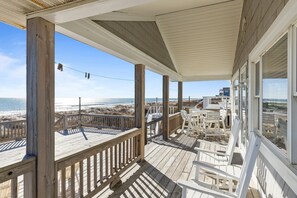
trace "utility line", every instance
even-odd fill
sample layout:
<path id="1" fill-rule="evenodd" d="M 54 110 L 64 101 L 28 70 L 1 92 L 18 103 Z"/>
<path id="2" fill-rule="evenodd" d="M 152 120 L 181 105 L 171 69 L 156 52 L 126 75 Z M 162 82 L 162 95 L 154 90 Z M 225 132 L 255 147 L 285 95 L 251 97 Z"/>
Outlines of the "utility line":
<path id="1" fill-rule="evenodd" d="M 80 70 L 67 66 L 63 65 L 60 63 L 57 65 L 61 64 L 62 65 L 62 68 L 64 67 L 65 68 L 67 68 L 73 71 L 84 74 L 89 74 L 88 80 L 91 77 L 89 76 L 94 76 L 96 77 L 108 79 L 115 80 L 128 81 L 132 82 L 130 81 L 134 81 L 135 80 L 129 79 L 119 78 L 107 76 L 100 75 L 86 72 Z M 59 69 L 57 70 L 63 71 L 63 69 L 62 69 L 61 70 L 61 66 L 57 68 Z"/>

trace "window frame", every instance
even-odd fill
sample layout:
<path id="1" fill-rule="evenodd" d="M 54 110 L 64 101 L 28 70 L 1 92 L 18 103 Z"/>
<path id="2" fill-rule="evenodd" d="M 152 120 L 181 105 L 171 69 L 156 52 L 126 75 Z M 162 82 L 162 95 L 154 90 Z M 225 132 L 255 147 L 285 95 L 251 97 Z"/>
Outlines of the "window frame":
<path id="1" fill-rule="evenodd" d="M 290 27 L 284 32 L 276 39 L 260 54 L 256 57 L 252 63 L 252 67 L 253 71 L 252 72 L 253 76 L 252 85 L 254 90 L 251 90 L 253 93 L 252 101 L 250 107 L 252 110 L 250 115 L 254 118 L 251 124 L 253 130 L 258 131 L 262 136 L 263 142 L 270 148 L 272 152 L 276 153 L 277 156 L 281 156 L 281 158 L 286 159 L 291 163 L 294 163 L 293 158 L 295 157 L 297 161 L 297 150 L 295 152 L 292 148 L 293 144 L 291 143 L 295 140 L 291 139 L 293 128 L 297 130 L 297 126 L 292 128 L 291 126 L 292 122 L 291 109 L 291 95 L 292 97 L 291 91 L 292 79 L 291 75 L 289 75 L 292 67 L 292 37 L 293 39 L 292 32 L 293 28 Z M 263 87 L 262 83 L 263 79 L 262 72 L 262 61 L 263 55 L 273 47 L 285 34 L 288 34 L 287 55 L 288 86 L 288 102 L 287 106 L 288 110 L 287 115 L 288 122 L 287 129 L 287 153 L 284 152 L 275 145 L 265 137 L 262 134 L 262 127 L 263 97 Z M 259 71 L 260 78 L 259 87 L 260 85 L 259 95 L 255 95 L 256 91 L 256 64 L 260 61 L 260 73 Z M 259 126 L 257 126 L 257 109 L 256 111 L 257 99 L 259 102 L 259 112 L 260 110 L 259 119 Z M 297 107 L 297 99 L 296 101 L 296 109 Z M 293 148 L 297 149 L 297 145 Z M 291 72 L 291 74 L 293 73 L 295 72 Z M 297 119 L 297 112 L 296 117 Z"/>

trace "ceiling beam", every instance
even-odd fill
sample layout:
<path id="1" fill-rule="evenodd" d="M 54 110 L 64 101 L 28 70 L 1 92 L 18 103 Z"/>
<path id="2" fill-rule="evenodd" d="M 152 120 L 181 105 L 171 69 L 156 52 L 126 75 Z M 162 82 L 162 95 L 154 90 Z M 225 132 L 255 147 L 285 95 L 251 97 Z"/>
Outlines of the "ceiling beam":
<path id="1" fill-rule="evenodd" d="M 156 0 L 98 0 L 85 0 L 83 1 L 79 1 L 71 2 L 49 8 L 31 13 L 27 15 L 27 18 L 41 17 L 53 23 L 58 24 L 69 22 L 94 16 L 111 12 L 132 7 L 151 2 Z"/>

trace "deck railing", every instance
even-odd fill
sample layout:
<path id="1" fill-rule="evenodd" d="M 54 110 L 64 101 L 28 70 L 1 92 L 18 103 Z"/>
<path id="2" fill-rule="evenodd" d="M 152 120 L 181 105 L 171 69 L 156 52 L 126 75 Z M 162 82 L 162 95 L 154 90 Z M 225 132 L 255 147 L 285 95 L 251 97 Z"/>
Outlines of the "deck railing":
<path id="1" fill-rule="evenodd" d="M 0 197 L 4 196 L 4 197 L 8 196 L 13 198 L 20 197 L 24 197 L 24 194 L 28 195 L 25 197 L 30 197 L 30 195 L 34 189 L 24 188 L 24 178 L 26 174 L 34 174 L 35 168 L 35 157 L 31 157 L 29 158 L 24 160 L 20 162 L 4 167 L 0 168 Z M 27 182 L 33 182 L 34 180 L 30 181 Z M 35 177 L 30 177 L 33 178 Z"/>
<path id="2" fill-rule="evenodd" d="M 141 158 L 139 150 L 140 148 L 139 144 L 141 129 L 135 128 L 122 133 L 86 150 L 79 152 L 56 161 L 57 179 L 56 187 L 57 189 L 57 197 L 91 197 L 110 184 L 118 181 L 120 175 L 133 164 Z"/>
<path id="3" fill-rule="evenodd" d="M 98 127 L 103 128 L 113 129 L 120 130 L 124 131 L 135 127 L 134 119 L 135 121 L 134 116 L 128 116 L 108 115 L 88 114 L 82 114 L 81 121 L 82 126 Z"/>
<path id="4" fill-rule="evenodd" d="M 159 135 L 161 135 L 163 130 L 162 129 L 162 119 L 164 118 L 160 117 L 158 118 L 153 120 L 149 122 L 146 122 L 145 133 L 146 140 L 145 141 L 147 144 L 147 141 Z"/>
<path id="5" fill-rule="evenodd" d="M 0 142 L 3 141 L 13 140 L 17 139 L 21 139 L 25 137 L 26 137 L 26 120 L 20 120 L 16 121 L 11 121 L 1 122 L 0 125 Z"/>
<path id="6" fill-rule="evenodd" d="M 170 134 L 171 134 L 175 132 L 179 129 L 181 128 L 181 122 L 182 124 L 181 118 L 182 120 L 180 112 L 177 113 L 173 114 L 169 116 L 169 130 Z"/>
<path id="7" fill-rule="evenodd" d="M 54 123 L 55 132 L 83 126 L 90 127 L 105 128 L 119 130 L 123 131 L 128 130 L 134 128 L 135 124 L 133 116 L 112 115 L 98 114 L 64 114 Z M 26 131 L 26 120 L 19 120 L 15 121 L 10 121 L 0 122 L 0 142 L 14 140 L 18 140 L 26 137 L 27 132 Z"/>
<path id="8" fill-rule="evenodd" d="M 160 106 L 150 106 L 149 105 L 148 110 L 146 114 L 146 116 L 147 118 L 149 114 L 160 113 L 164 112 L 163 111 L 163 109 L 162 105 Z M 175 113 L 177 111 L 177 107 L 175 106 L 169 106 L 169 113 L 170 115 Z"/>

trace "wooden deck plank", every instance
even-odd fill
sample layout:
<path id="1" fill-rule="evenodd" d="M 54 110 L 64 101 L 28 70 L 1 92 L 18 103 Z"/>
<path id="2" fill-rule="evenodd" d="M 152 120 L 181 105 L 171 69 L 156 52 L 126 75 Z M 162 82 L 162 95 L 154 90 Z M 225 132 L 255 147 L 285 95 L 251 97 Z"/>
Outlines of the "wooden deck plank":
<path id="1" fill-rule="evenodd" d="M 107 187 L 94 197 L 121 197 L 125 198 L 132 197 L 175 197 L 181 197 L 181 188 L 175 182 L 179 179 L 190 180 L 194 178 L 195 168 L 191 162 L 196 158 L 196 154 L 193 149 L 196 142 L 196 138 L 183 133 L 178 134 L 174 134 L 169 141 L 164 141 L 159 137 L 145 146 L 145 161 L 134 165 L 121 175 L 121 179 L 124 183 L 113 191 Z M 56 158 L 65 155 L 63 152 L 70 154 L 77 147 L 82 147 L 81 150 L 97 144 L 116 133 L 104 133 L 86 132 L 83 134 L 78 132 L 67 136 L 60 134 L 56 134 Z M 26 148 L 24 147 L 19 148 L 11 149 L 4 152 L 10 152 L 12 157 L 13 156 L 17 155 L 15 159 L 21 158 L 21 150 Z M 250 187 L 248 197 L 259 197 L 256 190 Z M 7 192 L 6 188 L 1 188 L 0 198 L 4 192 L 9 194 L 11 192 Z M 87 188 L 87 182 L 84 178 L 83 184 L 85 193 Z M 75 179 L 75 187 L 79 189 L 79 179 Z M 233 168 L 228 170 L 228 172 L 238 173 L 238 170 Z M 204 148 L 217 149 L 216 147 L 211 147 L 205 143 Z M 89 186 L 93 187 L 94 183 L 93 178 Z M 75 171 L 75 175 L 79 175 L 79 164 L 78 166 L 78 172 Z M 91 158 L 91 168 L 93 165 L 93 158 Z M 5 153 L 0 151 L 0 157 Z M 93 175 L 97 173 L 92 172 L 88 174 Z M 85 168 L 83 175 L 87 174 Z M 84 166 L 88 165 L 85 161 Z M 190 196 L 195 197 L 194 193 Z M 202 196 L 209 197 L 207 194 Z M 20 188 L 18 192 L 22 193 Z M 18 182 L 22 182 L 20 178 Z M 206 178 L 201 176 L 201 178 L 206 179 Z"/>

